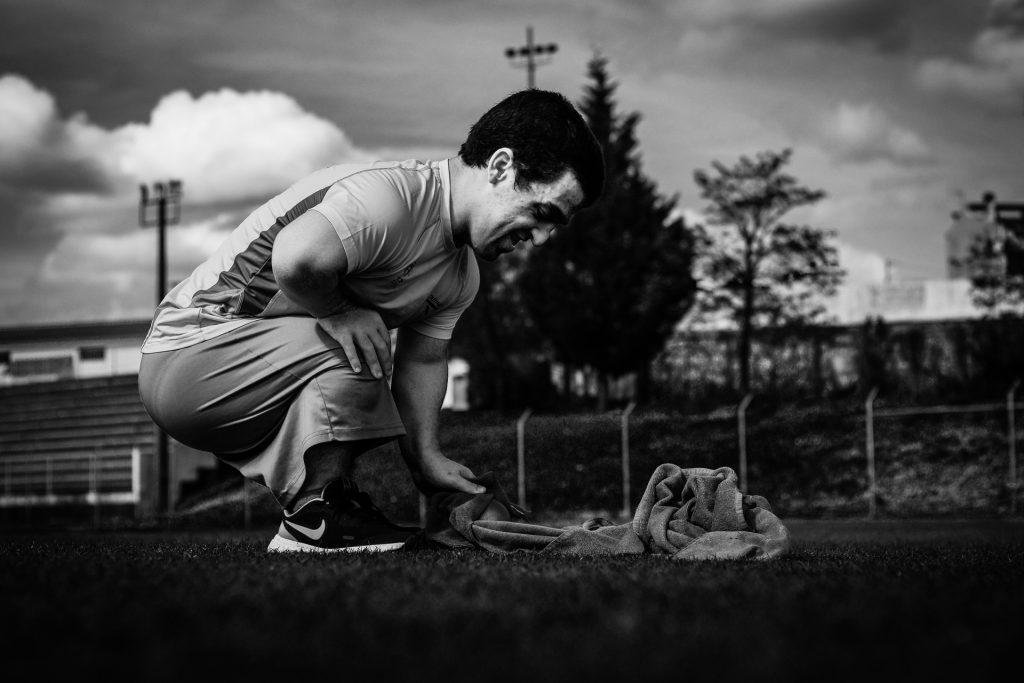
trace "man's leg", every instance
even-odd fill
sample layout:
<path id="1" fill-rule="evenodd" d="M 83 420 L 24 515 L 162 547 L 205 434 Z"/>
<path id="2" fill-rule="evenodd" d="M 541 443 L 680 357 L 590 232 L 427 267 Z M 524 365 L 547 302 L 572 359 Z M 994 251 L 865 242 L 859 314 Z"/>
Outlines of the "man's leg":
<path id="1" fill-rule="evenodd" d="M 384 440 L 369 440 L 371 441 L 349 442 L 330 441 L 314 445 L 306 450 L 304 457 L 305 465 L 305 478 L 288 508 L 289 511 L 293 511 L 309 501 L 320 497 L 325 487 L 329 484 L 340 479 L 353 477 L 356 459 L 366 451 L 375 447 Z"/>
<path id="2" fill-rule="evenodd" d="M 360 491 L 351 478 L 356 458 L 364 451 L 388 440 L 380 439 L 352 442 L 329 441 L 312 446 L 305 453 L 304 479 L 284 512 L 283 520 L 268 547 L 270 552 L 339 552 L 396 550 L 402 547 L 419 529 L 398 526 L 389 521 L 373 503 L 367 494 Z"/>
<path id="3" fill-rule="evenodd" d="M 247 477 L 268 486 L 286 510 L 294 510 L 297 496 L 318 496 L 327 483 L 350 472 L 355 456 L 405 433 L 386 382 L 372 377 L 368 371 L 353 373 L 339 344 L 320 329 L 311 317 L 260 319 L 238 330 L 180 350 L 144 355 L 139 391 L 151 415 L 171 435 L 190 446 L 211 452 L 241 471 Z"/>

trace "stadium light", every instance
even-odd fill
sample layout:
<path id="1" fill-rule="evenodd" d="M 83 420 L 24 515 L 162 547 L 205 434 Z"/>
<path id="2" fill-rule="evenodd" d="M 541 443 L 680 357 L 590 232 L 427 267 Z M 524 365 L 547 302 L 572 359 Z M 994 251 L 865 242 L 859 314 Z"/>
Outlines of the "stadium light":
<path id="1" fill-rule="evenodd" d="M 166 269 L 166 225 L 178 223 L 180 216 L 181 200 L 183 193 L 181 180 L 171 180 L 166 183 L 156 181 L 152 186 L 152 191 L 145 185 L 140 185 L 139 222 L 141 227 L 158 227 L 157 282 L 156 300 L 158 305 L 165 295 L 167 282 Z M 152 207 L 156 208 L 155 216 L 151 218 L 148 211 Z"/>
<path id="2" fill-rule="evenodd" d="M 145 185 L 140 185 L 139 222 L 141 227 L 157 226 L 158 232 L 156 301 L 158 306 L 165 296 L 167 286 L 166 229 L 167 225 L 177 223 L 180 219 L 181 198 L 183 194 L 182 183 L 178 180 L 171 180 L 166 183 L 158 182 L 153 183 L 152 191 Z M 166 432 L 156 427 L 156 440 L 158 463 L 157 507 L 160 512 L 169 512 L 171 500 L 169 493 L 169 441 Z M 156 209 L 155 216 L 150 219 L 149 212 L 150 206 Z"/>

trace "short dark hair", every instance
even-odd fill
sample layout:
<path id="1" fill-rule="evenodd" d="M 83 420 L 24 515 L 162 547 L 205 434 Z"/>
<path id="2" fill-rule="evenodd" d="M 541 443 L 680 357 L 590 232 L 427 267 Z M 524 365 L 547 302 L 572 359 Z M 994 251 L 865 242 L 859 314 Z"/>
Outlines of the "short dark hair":
<path id="1" fill-rule="evenodd" d="M 601 196 L 604 183 L 604 162 L 601 146 L 579 111 L 560 93 L 535 89 L 529 89 L 511 94 L 483 114 L 471 128 L 459 151 L 461 160 L 471 167 L 484 167 L 496 149 L 507 147 L 513 150 L 513 163 L 517 176 L 516 186 L 522 188 L 538 182 L 553 183 L 567 170 L 572 172 L 582 187 L 584 198 L 582 206 L 590 206 Z"/>

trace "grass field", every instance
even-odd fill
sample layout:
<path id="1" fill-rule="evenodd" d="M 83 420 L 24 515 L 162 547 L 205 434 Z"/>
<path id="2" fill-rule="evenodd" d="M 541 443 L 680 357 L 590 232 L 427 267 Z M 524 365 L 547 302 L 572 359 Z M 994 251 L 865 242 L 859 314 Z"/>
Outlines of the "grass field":
<path id="1" fill-rule="evenodd" d="M 506 556 L 469 552 L 409 552 L 343 557 L 270 556 L 263 552 L 272 529 L 236 534 L 227 532 L 6 534 L 0 537 L 0 602 L 3 612 L 4 680 L 117 679 L 168 681 L 221 680 L 463 680 L 486 681 L 665 680 L 996 680 L 998 671 L 1018 671 L 1024 626 L 1024 521 L 863 522 L 792 521 L 793 551 L 770 563 L 682 563 L 655 557 L 573 558 L 520 553 Z"/>

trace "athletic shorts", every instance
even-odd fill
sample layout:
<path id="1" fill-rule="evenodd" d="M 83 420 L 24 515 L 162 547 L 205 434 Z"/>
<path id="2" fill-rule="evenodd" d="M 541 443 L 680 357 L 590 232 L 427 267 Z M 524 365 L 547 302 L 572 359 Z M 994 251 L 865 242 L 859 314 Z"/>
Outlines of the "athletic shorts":
<path id="1" fill-rule="evenodd" d="M 260 319 L 225 334 L 182 349 L 143 354 L 139 377 L 140 397 L 155 422 L 173 438 L 191 447 L 211 453 L 240 470 L 242 474 L 269 487 L 283 506 L 291 502 L 305 479 L 304 452 L 312 446 L 329 441 L 364 442 L 371 448 L 406 434 L 386 380 L 374 378 L 365 362 L 362 373 L 353 372 L 338 342 L 321 329 L 314 318 L 297 316 Z"/>

